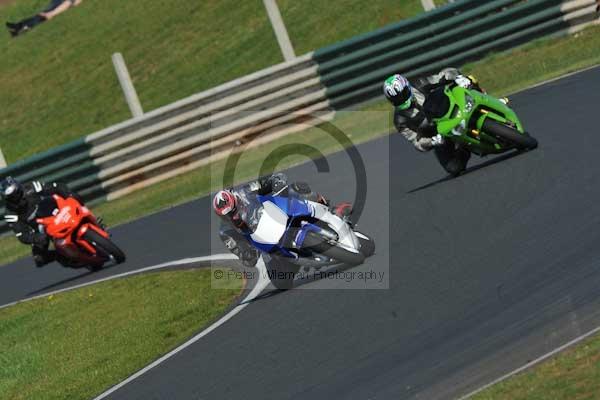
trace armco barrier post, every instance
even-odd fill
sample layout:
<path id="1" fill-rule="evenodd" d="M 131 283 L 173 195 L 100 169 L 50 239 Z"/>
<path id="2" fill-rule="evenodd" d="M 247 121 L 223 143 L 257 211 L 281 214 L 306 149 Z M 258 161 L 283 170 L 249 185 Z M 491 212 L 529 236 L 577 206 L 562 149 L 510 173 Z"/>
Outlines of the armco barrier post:
<path id="1" fill-rule="evenodd" d="M 263 0 L 266 9 L 274 31 L 285 61 L 293 60 L 296 56 L 286 28 L 275 0 Z"/>
<path id="2" fill-rule="evenodd" d="M 112 57 L 113 64 L 120 84 L 133 117 L 139 117 L 143 115 L 143 110 L 127 69 L 125 62 L 121 53 L 115 53 Z"/>
<path id="3" fill-rule="evenodd" d="M 436 7 L 433 1 L 434 0 L 421 0 L 422 5 L 425 11 L 429 11 L 435 8 Z"/>
<path id="4" fill-rule="evenodd" d="M 5 158 L 1 149 L 0 150 L 0 169 L 6 168 L 7 164 Z"/>

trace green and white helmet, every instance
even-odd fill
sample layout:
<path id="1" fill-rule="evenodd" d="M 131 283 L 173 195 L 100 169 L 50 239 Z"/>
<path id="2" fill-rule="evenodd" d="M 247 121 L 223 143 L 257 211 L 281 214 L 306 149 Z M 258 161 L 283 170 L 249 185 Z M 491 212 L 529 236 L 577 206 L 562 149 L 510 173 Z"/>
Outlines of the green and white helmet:
<path id="1" fill-rule="evenodd" d="M 396 107 L 403 110 L 407 109 L 411 106 L 413 97 L 412 88 L 408 80 L 399 74 L 396 74 L 389 77 L 384 83 L 383 88 L 384 94 L 389 101 Z"/>

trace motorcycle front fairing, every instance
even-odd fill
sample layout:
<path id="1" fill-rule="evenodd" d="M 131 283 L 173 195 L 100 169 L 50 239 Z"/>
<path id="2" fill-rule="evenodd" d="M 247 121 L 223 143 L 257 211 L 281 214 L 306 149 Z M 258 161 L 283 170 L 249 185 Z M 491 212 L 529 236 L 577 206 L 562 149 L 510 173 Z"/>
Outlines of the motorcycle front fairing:
<path id="1" fill-rule="evenodd" d="M 515 112 L 504 103 L 494 97 L 476 90 L 447 85 L 444 89 L 444 93 L 448 99 L 450 104 L 446 114 L 433 120 L 436 124 L 437 131 L 440 135 L 465 145 L 473 152 L 480 155 L 502 152 L 503 148 L 498 144 L 496 139 L 481 131 L 485 119 L 490 118 L 502 123 L 512 122 L 516 129 L 523 133 L 524 129 Z"/>
<path id="2" fill-rule="evenodd" d="M 248 239 L 260 250 L 268 253 L 276 249 L 287 229 L 289 216 L 271 201 L 266 201 L 262 203 L 262 208 L 256 214 L 258 219 L 253 232 L 247 235 Z"/>
<path id="3" fill-rule="evenodd" d="M 257 211 L 254 215 L 258 220 L 249 222 L 254 228 L 253 232 L 247 236 L 254 246 L 263 252 L 270 253 L 277 251 L 288 257 L 297 258 L 297 254 L 289 251 L 288 248 L 290 233 L 294 231 L 290 226 L 295 217 L 312 217 L 312 211 L 308 202 L 292 197 L 275 196 L 269 195 L 267 196 L 256 196 L 261 205 L 261 209 Z"/>
<path id="4" fill-rule="evenodd" d="M 252 234 L 248 235 L 249 240 L 260 250 L 268 253 L 279 252 L 287 257 L 298 258 L 300 253 L 289 250 L 296 249 L 301 252 L 304 240 L 308 232 L 324 232 L 320 226 L 309 221 L 312 219 L 321 221 L 335 232 L 335 240 L 341 245 L 351 249 L 356 249 L 360 246 L 358 240 L 346 222 L 331 213 L 328 207 L 322 204 L 293 197 L 273 196 L 257 196 L 263 207 L 257 215 L 260 215 L 260 221 L 256 224 L 256 228 Z"/>

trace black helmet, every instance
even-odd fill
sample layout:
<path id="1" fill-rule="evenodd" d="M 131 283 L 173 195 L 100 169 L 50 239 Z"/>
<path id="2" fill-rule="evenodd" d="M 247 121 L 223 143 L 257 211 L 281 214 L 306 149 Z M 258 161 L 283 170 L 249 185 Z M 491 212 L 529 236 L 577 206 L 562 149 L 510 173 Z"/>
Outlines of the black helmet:
<path id="1" fill-rule="evenodd" d="M 8 175 L 0 184 L 0 195 L 5 201 L 13 203 L 18 203 L 22 199 L 24 191 L 22 185 L 16 180 Z"/>
<path id="2" fill-rule="evenodd" d="M 386 79 L 383 88 L 386 98 L 396 107 L 403 110 L 408 109 L 412 104 L 413 95 L 411 86 L 408 80 L 399 74 L 395 74 Z"/>

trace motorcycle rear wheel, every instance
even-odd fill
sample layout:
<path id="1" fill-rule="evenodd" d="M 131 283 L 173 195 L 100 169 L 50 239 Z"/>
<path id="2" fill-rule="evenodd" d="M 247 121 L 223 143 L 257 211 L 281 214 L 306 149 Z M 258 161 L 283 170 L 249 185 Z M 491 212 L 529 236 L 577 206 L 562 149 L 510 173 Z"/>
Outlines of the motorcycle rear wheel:
<path id="1" fill-rule="evenodd" d="M 308 248 L 342 263 L 352 266 L 362 264 L 365 259 L 365 255 L 360 252 L 355 253 L 337 245 L 331 244 L 323 237 L 315 232 L 310 232 L 305 236 L 303 247 Z"/>
<path id="2" fill-rule="evenodd" d="M 484 122 L 482 128 L 483 131 L 499 139 L 504 142 L 511 144 L 520 150 L 532 150 L 538 147 L 538 141 L 527 133 L 521 133 L 515 129 L 501 123 L 490 118 L 487 118 Z"/>
<path id="3" fill-rule="evenodd" d="M 126 258 L 125 253 L 116 245 L 108 239 L 102 236 L 92 229 L 88 229 L 85 233 L 82 238 L 87 241 L 95 247 L 100 253 L 108 258 L 112 257 L 117 264 L 125 262 Z"/>

